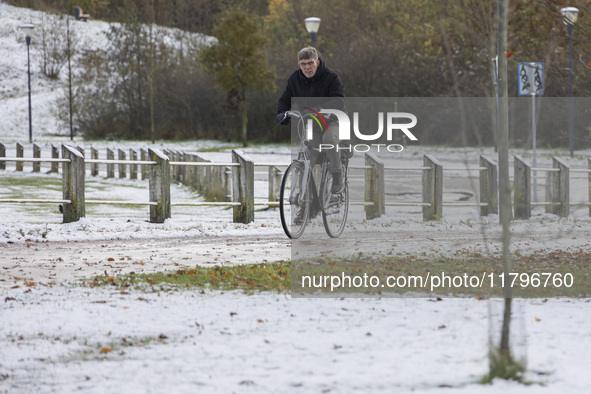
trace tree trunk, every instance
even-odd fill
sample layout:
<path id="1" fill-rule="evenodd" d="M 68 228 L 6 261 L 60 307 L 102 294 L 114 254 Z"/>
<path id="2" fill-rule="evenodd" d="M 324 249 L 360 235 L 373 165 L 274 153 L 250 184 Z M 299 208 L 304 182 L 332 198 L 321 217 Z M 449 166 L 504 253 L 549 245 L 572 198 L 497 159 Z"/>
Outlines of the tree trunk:
<path id="1" fill-rule="evenodd" d="M 153 145 L 155 142 L 155 130 L 154 107 L 154 88 L 153 84 L 154 62 L 154 47 L 153 28 L 155 16 L 154 13 L 154 5 L 153 0 L 151 4 L 152 20 L 149 29 L 149 64 L 148 68 L 149 92 L 150 126 L 150 131 L 151 141 Z"/>
<path id="2" fill-rule="evenodd" d="M 501 355 L 510 355 L 509 331 L 511 316 L 512 288 L 506 285 L 512 268 L 510 253 L 510 243 L 511 195 L 509 173 L 508 136 L 508 100 L 507 67 L 507 40 L 508 0 L 499 0 L 498 7 L 498 32 L 499 40 L 498 55 L 499 77 L 499 92 L 500 96 L 499 105 L 499 131 L 498 135 L 499 149 L 498 155 L 499 173 L 499 184 L 500 220 L 502 228 L 503 252 L 502 251 L 503 267 L 506 281 L 504 289 L 505 307 L 501 337 L 500 349 Z"/>
<path id="3" fill-rule="evenodd" d="M 243 147 L 247 147 L 248 146 L 247 135 L 247 127 L 248 119 L 247 104 L 246 97 L 243 102 L 242 109 L 242 122 L 241 137 L 241 141 L 243 145 Z"/>
<path id="4" fill-rule="evenodd" d="M 70 28 L 70 18 L 66 16 L 66 21 L 67 47 L 68 69 L 68 94 L 69 116 L 70 140 L 73 140 L 74 133 L 73 132 L 73 103 L 72 80 L 72 67 L 71 63 L 72 53 L 72 40 Z"/>

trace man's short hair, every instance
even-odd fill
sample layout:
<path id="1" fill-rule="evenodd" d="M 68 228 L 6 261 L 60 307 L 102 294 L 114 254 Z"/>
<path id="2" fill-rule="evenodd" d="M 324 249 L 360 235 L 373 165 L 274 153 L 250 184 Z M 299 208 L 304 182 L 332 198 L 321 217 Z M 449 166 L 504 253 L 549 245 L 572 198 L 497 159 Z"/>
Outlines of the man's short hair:
<path id="1" fill-rule="evenodd" d="M 305 59 L 313 59 L 314 61 L 318 61 L 318 54 L 317 50 L 313 47 L 304 47 L 298 54 L 298 62 Z"/>

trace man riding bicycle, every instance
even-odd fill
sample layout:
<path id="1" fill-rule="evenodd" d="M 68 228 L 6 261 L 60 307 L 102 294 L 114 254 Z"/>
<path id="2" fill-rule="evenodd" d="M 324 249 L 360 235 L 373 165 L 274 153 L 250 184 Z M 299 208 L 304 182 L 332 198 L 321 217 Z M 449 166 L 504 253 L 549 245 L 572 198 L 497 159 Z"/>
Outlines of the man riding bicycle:
<path id="1" fill-rule="evenodd" d="M 299 68 L 288 78 L 286 88 L 279 99 L 277 107 L 277 122 L 285 125 L 289 123 L 289 118 L 285 116 L 285 112 L 291 110 L 292 98 L 327 98 L 317 110 L 323 108 L 345 110 L 343 83 L 337 73 L 326 66 L 324 62 L 319 56 L 317 50 L 313 47 L 305 47 L 297 55 Z M 312 145 L 317 148 L 321 144 L 326 144 L 333 149 L 325 149 L 329 162 L 329 169 L 332 174 L 333 181 L 331 191 L 334 195 L 340 193 L 344 187 L 342 167 L 339 154 L 336 149 L 339 142 L 338 136 L 339 128 L 337 120 L 325 115 L 328 127 L 324 132 L 314 127 Z M 311 162 L 315 163 L 319 152 L 311 148 L 310 153 Z"/>

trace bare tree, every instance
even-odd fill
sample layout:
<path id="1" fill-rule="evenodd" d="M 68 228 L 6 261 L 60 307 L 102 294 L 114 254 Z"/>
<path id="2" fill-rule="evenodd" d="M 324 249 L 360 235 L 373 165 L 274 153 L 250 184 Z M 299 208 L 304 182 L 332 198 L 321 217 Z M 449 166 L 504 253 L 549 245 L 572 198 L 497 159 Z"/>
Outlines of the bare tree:
<path id="1" fill-rule="evenodd" d="M 40 66 L 43 73 L 48 77 L 52 79 L 59 79 L 60 72 L 68 60 L 67 55 L 67 28 L 63 23 L 65 17 L 46 13 L 42 13 L 42 22 L 40 28 L 40 46 L 37 47 L 40 54 Z"/>
<path id="2" fill-rule="evenodd" d="M 498 150 L 500 219 L 502 230 L 502 251 L 503 273 L 506 278 L 510 278 L 509 274 L 512 270 L 512 260 L 510 252 L 511 235 L 510 231 L 511 211 L 511 188 L 509 176 L 509 143 L 508 138 L 509 126 L 508 83 L 507 60 L 509 56 L 507 48 L 508 0 L 498 0 L 498 55 L 497 59 L 498 69 L 497 87 L 499 96 L 498 105 Z M 512 286 L 505 281 L 503 290 L 504 302 L 504 310 L 499 345 L 491 343 L 489 380 L 498 377 L 505 379 L 519 379 L 524 367 L 513 356 L 511 350 L 512 345 L 510 341 L 511 335 L 512 306 L 513 301 Z"/>

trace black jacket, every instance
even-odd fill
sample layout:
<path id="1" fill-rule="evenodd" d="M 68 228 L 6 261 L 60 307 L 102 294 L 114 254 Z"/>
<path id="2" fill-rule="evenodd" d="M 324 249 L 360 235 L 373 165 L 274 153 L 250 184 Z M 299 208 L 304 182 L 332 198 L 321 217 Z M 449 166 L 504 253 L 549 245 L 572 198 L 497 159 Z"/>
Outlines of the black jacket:
<path id="1" fill-rule="evenodd" d="M 277 113 L 280 114 L 291 109 L 292 105 L 291 100 L 298 97 L 326 97 L 335 98 L 328 101 L 324 101 L 322 106 L 328 108 L 344 110 L 344 88 L 341 80 L 337 73 L 326 66 L 323 60 L 319 58 L 319 65 L 315 74 L 312 78 L 307 78 L 300 69 L 291 74 L 287 81 L 286 87 L 278 102 Z"/>

